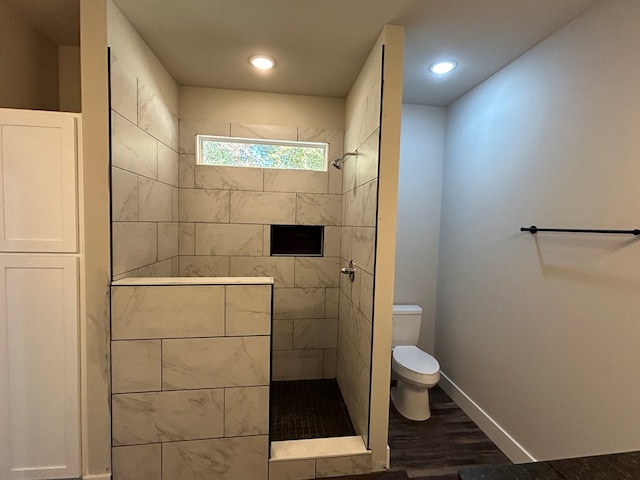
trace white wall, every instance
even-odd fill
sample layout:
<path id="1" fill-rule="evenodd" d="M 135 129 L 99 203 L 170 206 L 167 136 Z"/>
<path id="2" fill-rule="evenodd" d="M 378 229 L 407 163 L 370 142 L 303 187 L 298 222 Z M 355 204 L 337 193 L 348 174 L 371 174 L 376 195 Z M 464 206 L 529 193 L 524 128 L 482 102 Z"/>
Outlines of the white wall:
<path id="1" fill-rule="evenodd" d="M 640 55 L 640 2 L 625 0 L 605 0 L 452 105 L 448 112 L 435 351 L 444 373 L 536 459 L 544 459 L 640 449 L 640 385 L 637 380 L 640 369 L 640 243 L 634 237 L 573 234 L 519 234 L 519 226 L 534 224 L 544 227 L 638 228 L 640 161 Z"/>
<path id="2" fill-rule="evenodd" d="M 426 352 L 434 352 L 438 256 L 442 187 L 442 176 L 445 134 L 446 108 L 415 105 L 403 105 L 399 173 L 395 280 L 394 291 L 394 304 L 419 304 L 423 309 L 423 320 L 419 346 Z"/>
<path id="3" fill-rule="evenodd" d="M 387 461 L 390 369 L 391 361 L 391 335 L 395 257 L 391 252 L 395 251 L 397 207 L 398 170 L 400 151 L 400 141 L 402 106 L 402 84 L 404 37 L 404 27 L 386 24 L 381 35 L 384 42 L 384 61 L 382 67 L 382 77 L 383 93 L 381 101 L 381 109 L 379 159 L 379 168 L 377 225 L 375 245 L 374 301 L 373 336 L 372 343 L 369 448 L 372 452 L 372 469 L 378 470 L 389 467 Z M 345 132 L 345 144 L 348 137 Z"/>
<path id="4" fill-rule="evenodd" d="M 82 406 L 83 476 L 95 480 L 109 480 L 111 465 L 110 445 L 111 441 L 109 362 L 110 314 L 109 306 L 110 262 L 109 179 L 109 122 L 106 113 L 108 109 L 107 26 L 106 0 L 80 0 L 81 85 L 82 111 L 82 162 L 80 171 L 83 187 L 80 193 L 82 200 L 80 212 L 84 228 L 81 234 L 81 248 L 84 252 L 84 271 L 81 277 L 81 303 L 84 298 L 85 308 L 81 313 L 82 391 Z"/>
<path id="5" fill-rule="evenodd" d="M 53 42 L 37 31 L 16 11 L 10 6 L 3 3 L 0 18 L 0 107 L 9 108 L 52 110 L 59 110 L 58 83 L 58 52 L 57 47 Z"/>
<path id="6" fill-rule="evenodd" d="M 186 129 L 189 136 L 195 133 L 208 133 L 206 129 L 213 130 L 218 123 L 238 123 L 340 129 L 344 128 L 344 99 L 267 93 L 195 87 L 181 87 L 179 100 L 181 129 Z"/>
<path id="7" fill-rule="evenodd" d="M 77 46 L 64 46 L 60 45 L 58 49 L 59 92 L 60 111 L 81 112 L 81 83 L 80 79 L 81 75 L 80 71 L 81 67 L 80 62 L 80 48 Z"/>

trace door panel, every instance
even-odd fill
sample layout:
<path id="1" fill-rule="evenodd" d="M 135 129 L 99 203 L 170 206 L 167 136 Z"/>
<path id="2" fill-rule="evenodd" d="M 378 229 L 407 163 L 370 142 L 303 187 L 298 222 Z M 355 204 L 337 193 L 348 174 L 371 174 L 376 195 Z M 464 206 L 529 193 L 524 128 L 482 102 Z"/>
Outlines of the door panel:
<path id="1" fill-rule="evenodd" d="M 27 480 L 47 478 L 67 478 L 80 476 L 78 329 L 78 259 L 74 257 L 0 255 L 0 433 L 0 478 L 10 480 Z"/>
<path id="2" fill-rule="evenodd" d="M 77 252 L 77 179 L 76 120 L 73 116 L 61 113 L 0 109 L 0 251 L 11 252 Z"/>

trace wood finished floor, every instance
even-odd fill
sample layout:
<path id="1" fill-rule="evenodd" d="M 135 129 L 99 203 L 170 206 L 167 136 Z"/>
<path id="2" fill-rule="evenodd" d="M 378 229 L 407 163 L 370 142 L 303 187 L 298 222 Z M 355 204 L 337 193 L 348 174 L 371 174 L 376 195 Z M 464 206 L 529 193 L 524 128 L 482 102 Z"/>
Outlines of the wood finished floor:
<path id="1" fill-rule="evenodd" d="M 503 465 L 512 463 L 496 446 L 452 400 L 443 390 L 436 386 L 429 391 L 432 416 L 425 422 L 416 422 L 403 418 L 391 404 L 390 409 L 389 442 L 391 450 L 391 463 L 389 471 L 355 476 L 335 477 L 340 480 L 405 480 L 409 478 L 415 480 L 457 480 L 457 472 L 463 468 L 482 465 Z"/>
<path id="2" fill-rule="evenodd" d="M 436 386 L 429 391 L 432 417 L 424 422 L 416 422 L 403 418 L 392 405 L 390 409 L 389 443 L 391 450 L 391 462 L 390 471 L 383 474 L 373 474 L 362 476 L 346 477 L 355 480 L 389 480 L 409 478 L 417 480 L 457 480 L 457 470 L 471 466 L 508 464 L 512 463 L 496 446 L 452 400 L 443 390 Z"/>

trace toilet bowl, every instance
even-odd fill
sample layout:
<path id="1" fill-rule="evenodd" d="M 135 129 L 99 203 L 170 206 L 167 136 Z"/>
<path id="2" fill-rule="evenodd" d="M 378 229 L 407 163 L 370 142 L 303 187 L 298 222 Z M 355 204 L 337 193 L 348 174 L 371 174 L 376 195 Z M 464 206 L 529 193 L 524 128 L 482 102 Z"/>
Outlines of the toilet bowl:
<path id="1" fill-rule="evenodd" d="M 436 359 L 416 346 L 418 340 L 422 318 L 422 308 L 416 305 L 394 305 L 392 345 L 392 377 L 397 380 L 396 386 L 392 387 L 390 395 L 393 404 L 400 414 L 411 420 L 420 421 L 428 419 L 431 415 L 429 400 L 428 389 L 436 385 L 440 378 L 440 366 Z"/>
<path id="2" fill-rule="evenodd" d="M 428 389 L 436 385 L 440 378 L 439 365 L 434 357 L 415 346 L 397 346 L 393 349 L 392 360 L 392 368 L 397 384 L 391 390 L 391 397 L 393 404 L 400 414 L 411 420 L 420 421 L 428 419 L 431 415 L 429 403 Z"/>

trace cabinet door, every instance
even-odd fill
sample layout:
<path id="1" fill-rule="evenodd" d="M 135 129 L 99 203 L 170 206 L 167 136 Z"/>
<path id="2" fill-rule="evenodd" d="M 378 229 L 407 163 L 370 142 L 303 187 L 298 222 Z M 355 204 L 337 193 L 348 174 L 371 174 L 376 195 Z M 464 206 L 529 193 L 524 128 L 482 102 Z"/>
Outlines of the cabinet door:
<path id="1" fill-rule="evenodd" d="M 77 189 L 76 184 L 77 148 L 76 117 L 69 113 L 0 109 L 0 252 L 77 252 Z"/>
<path id="2" fill-rule="evenodd" d="M 0 478 L 4 480 L 31 480 L 35 479 L 76 478 L 80 476 L 78 329 L 78 259 L 74 257 L 60 257 L 0 255 Z"/>

